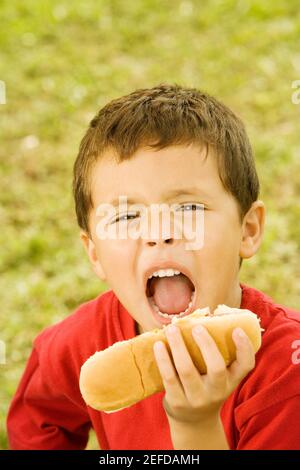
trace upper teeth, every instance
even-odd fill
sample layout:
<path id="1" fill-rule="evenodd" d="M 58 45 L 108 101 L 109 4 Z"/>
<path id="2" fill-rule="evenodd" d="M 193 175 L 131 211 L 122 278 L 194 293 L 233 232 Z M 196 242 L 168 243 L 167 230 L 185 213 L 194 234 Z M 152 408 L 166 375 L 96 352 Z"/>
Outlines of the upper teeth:
<path id="1" fill-rule="evenodd" d="M 171 276 L 180 274 L 180 271 L 172 269 L 160 269 L 152 274 L 149 278 L 150 280 L 153 277 L 158 277 Z"/>

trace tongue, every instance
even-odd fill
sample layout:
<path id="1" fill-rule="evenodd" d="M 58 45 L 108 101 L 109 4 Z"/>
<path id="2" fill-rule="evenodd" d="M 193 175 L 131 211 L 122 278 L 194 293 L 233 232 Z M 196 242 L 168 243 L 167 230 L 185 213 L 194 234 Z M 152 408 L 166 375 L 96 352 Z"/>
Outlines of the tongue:
<path id="1" fill-rule="evenodd" d="M 159 307 L 160 312 L 170 314 L 178 314 L 182 312 L 187 308 L 190 301 L 193 289 L 193 285 L 189 279 L 183 274 L 173 276 L 157 278 L 152 279 L 151 286 L 151 290 L 155 304 Z"/>

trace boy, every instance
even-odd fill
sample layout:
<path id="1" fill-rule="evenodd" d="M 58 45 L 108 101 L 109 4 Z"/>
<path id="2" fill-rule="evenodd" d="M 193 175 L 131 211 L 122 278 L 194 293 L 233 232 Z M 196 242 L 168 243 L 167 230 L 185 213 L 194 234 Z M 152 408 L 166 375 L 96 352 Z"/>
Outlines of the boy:
<path id="1" fill-rule="evenodd" d="M 265 212 L 263 202 L 258 200 L 259 186 L 251 149 L 243 124 L 229 109 L 210 96 L 197 90 L 162 84 L 151 89 L 139 90 L 106 105 L 92 121 L 82 141 L 74 169 L 74 196 L 81 238 L 97 276 L 109 284 L 111 290 L 84 304 L 62 322 L 43 331 L 38 337 L 8 414 L 8 431 L 11 449 L 84 449 L 90 428 L 94 427 L 101 449 L 300 449 L 300 376 L 293 348 L 300 337 L 300 313 L 278 305 L 261 292 L 239 283 L 238 274 L 242 259 L 253 257 L 262 242 Z M 81 365 L 96 351 L 166 324 L 166 332 L 172 355 L 158 342 L 153 349 L 166 391 L 156 394 L 130 407 L 112 414 L 99 412 L 86 406 L 80 394 L 78 382 Z M 196 308 L 209 306 L 212 311 L 219 304 L 250 309 L 259 316 L 264 333 L 261 348 L 255 356 L 249 340 L 242 330 L 235 329 L 232 336 L 237 350 L 237 360 L 227 369 L 215 343 L 205 329 L 192 332 L 207 364 L 207 375 L 199 374 L 190 359 L 179 331 L 170 327 L 172 315 L 187 314 Z M 162 204 L 172 207 L 176 213 L 190 213 L 195 223 L 200 213 L 203 217 L 203 243 L 196 249 L 187 249 L 187 234 L 175 236 L 175 221 L 172 217 L 172 232 L 162 230 L 155 236 L 145 229 L 145 214 L 137 209 Z M 127 234 L 139 229 L 140 236 L 102 236 L 121 232 Z M 103 208 L 115 208 L 107 219 L 103 218 Z"/>

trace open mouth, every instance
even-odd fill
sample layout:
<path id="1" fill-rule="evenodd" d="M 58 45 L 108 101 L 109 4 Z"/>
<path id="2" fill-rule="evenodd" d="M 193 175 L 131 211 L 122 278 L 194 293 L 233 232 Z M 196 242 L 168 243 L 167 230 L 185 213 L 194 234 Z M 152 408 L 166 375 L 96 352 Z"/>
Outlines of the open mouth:
<path id="1" fill-rule="evenodd" d="M 194 310 L 195 298 L 195 286 L 191 279 L 187 275 L 180 271 L 172 268 L 160 269 L 152 273 L 147 280 L 146 291 L 146 295 L 154 315 L 158 317 L 164 323 L 163 319 L 171 321 L 175 317 L 179 318 L 187 315 Z"/>

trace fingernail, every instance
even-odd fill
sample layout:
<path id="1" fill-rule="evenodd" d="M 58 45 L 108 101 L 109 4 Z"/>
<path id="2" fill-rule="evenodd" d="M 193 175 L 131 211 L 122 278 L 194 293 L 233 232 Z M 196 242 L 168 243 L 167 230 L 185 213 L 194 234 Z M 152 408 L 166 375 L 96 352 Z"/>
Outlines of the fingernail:
<path id="1" fill-rule="evenodd" d="M 235 329 L 235 333 L 239 338 L 244 339 L 246 335 L 245 334 L 243 330 L 239 327 Z"/>
<path id="2" fill-rule="evenodd" d="M 196 334 L 201 334 L 203 333 L 205 328 L 201 325 L 199 325 L 197 326 L 193 329 L 193 332 Z"/>
<path id="3" fill-rule="evenodd" d="M 159 341 L 153 344 L 155 345 L 153 346 L 155 351 L 158 352 L 162 351 L 164 346 L 163 343 L 164 342 Z"/>
<path id="4" fill-rule="evenodd" d="M 176 334 L 177 332 L 177 327 L 174 325 L 170 325 L 167 327 L 167 331 L 171 334 Z"/>

